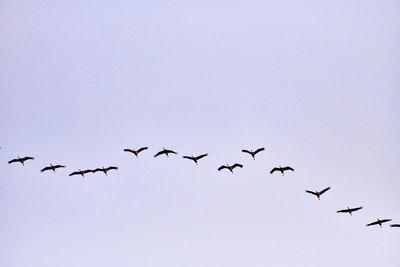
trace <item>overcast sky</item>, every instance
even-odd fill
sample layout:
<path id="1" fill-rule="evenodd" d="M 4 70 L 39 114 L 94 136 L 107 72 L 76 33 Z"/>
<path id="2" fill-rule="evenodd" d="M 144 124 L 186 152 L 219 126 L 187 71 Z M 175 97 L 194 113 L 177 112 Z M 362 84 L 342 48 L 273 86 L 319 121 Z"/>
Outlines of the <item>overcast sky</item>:
<path id="1" fill-rule="evenodd" d="M 364 266 L 400 266 L 400 229 L 365 225 L 379 218 L 391 218 L 393 223 L 400 223 L 400 3 L 395 1 L 210 1 L 26 1 L 2 1 L 0 10 L 0 265 L 9 267 L 30 266 L 156 266 L 210 266 L 214 267 L 251 266 Z M 102 167 L 119 166 L 107 176 L 100 173 L 68 177 L 73 170 Z M 269 175 L 269 170 L 278 165 L 294 167 L 294 173 Z M 40 169 L 51 163 L 67 165 L 66 169 L 41 173 Z M 216 171 L 220 164 L 243 163 L 243 169 Z M 137 159 L 122 149 L 149 146 Z M 254 160 L 240 150 L 266 147 Z M 357 206 L 365 207 L 352 215 L 336 214 L 337 210 Z M 22 164 L 6 162 L 19 156 L 34 156 L 35 160 Z M 196 165 L 182 155 L 210 154 Z M 320 190 L 328 186 L 332 188 L 319 199 L 303 190 Z M 179 155 L 152 157 L 164 147 L 177 151 Z"/>

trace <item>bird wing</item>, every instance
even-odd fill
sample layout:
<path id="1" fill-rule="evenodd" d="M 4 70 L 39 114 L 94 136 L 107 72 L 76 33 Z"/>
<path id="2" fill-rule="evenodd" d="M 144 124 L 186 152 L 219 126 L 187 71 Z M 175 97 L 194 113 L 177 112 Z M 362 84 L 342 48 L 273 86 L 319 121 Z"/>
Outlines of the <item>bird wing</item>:
<path id="1" fill-rule="evenodd" d="M 233 168 L 238 167 L 242 168 L 243 166 L 243 165 L 236 163 L 231 167 Z"/>
<path id="2" fill-rule="evenodd" d="M 351 211 L 353 212 L 361 209 L 364 207 L 358 207 L 356 208 L 352 208 Z"/>
<path id="3" fill-rule="evenodd" d="M 206 156 L 208 156 L 208 154 L 203 154 L 198 156 L 197 155 L 197 159 L 200 159 Z"/>
<path id="4" fill-rule="evenodd" d="M 70 174 L 69 175 L 69 176 L 78 175 L 82 174 L 79 172 L 74 172 Z"/>
<path id="5" fill-rule="evenodd" d="M 265 150 L 265 148 L 263 147 L 261 148 L 260 148 L 254 151 L 254 154 L 256 154 L 260 152 Z"/>
<path id="6" fill-rule="evenodd" d="M 377 221 L 373 222 L 366 225 L 369 226 L 379 224 L 379 221 Z"/>
<path id="7" fill-rule="evenodd" d="M 160 151 L 153 156 L 156 157 L 166 152 L 165 151 L 165 150 L 161 151 Z"/>
<path id="8" fill-rule="evenodd" d="M 278 170 L 279 170 L 281 169 L 274 167 L 276 168 L 274 168 L 270 171 L 270 175 L 271 174 L 274 172 Z"/>
<path id="9" fill-rule="evenodd" d="M 394 227 L 400 227 L 400 224 L 392 224 L 389 226 Z"/>
<path id="10" fill-rule="evenodd" d="M 14 162 L 19 162 L 19 159 L 13 159 L 9 161 L 8 160 L 8 164 L 10 164 Z"/>
<path id="11" fill-rule="evenodd" d="M 178 153 L 172 150 L 165 150 L 165 153 L 169 153 L 176 154 Z"/>
<path id="12" fill-rule="evenodd" d="M 52 167 L 56 168 L 65 168 L 65 166 L 63 165 L 57 165 Z"/>
<path id="13" fill-rule="evenodd" d="M 86 170 L 82 171 L 85 173 L 89 173 L 90 172 L 95 173 L 99 171 L 103 171 L 103 169 L 101 168 L 97 168 L 93 170 Z"/>
<path id="14" fill-rule="evenodd" d="M 281 169 L 284 171 L 289 170 L 294 171 L 294 169 L 289 166 L 287 166 Z"/>
<path id="15" fill-rule="evenodd" d="M 137 153 L 138 153 L 144 150 L 147 150 L 149 148 L 147 147 L 143 147 L 139 149 L 138 148 Z"/>
<path id="16" fill-rule="evenodd" d="M 25 161 L 28 160 L 34 160 L 34 157 L 25 157 L 21 159 Z"/>
<path id="17" fill-rule="evenodd" d="M 227 166 L 223 165 L 219 167 L 218 170 L 219 171 L 225 168 L 229 168 Z"/>
<path id="18" fill-rule="evenodd" d="M 190 156 L 183 156 L 183 158 L 187 159 L 194 160 L 194 158 Z"/>
<path id="19" fill-rule="evenodd" d="M 252 153 L 248 150 L 242 150 L 242 152 L 247 153 L 251 155 Z"/>
<path id="20" fill-rule="evenodd" d="M 43 172 L 47 170 L 50 170 L 52 168 L 50 167 L 46 167 L 42 169 L 39 171 Z"/>
<path id="21" fill-rule="evenodd" d="M 124 149 L 125 152 L 129 152 L 134 153 L 134 150 L 130 149 Z"/>
<path id="22" fill-rule="evenodd" d="M 312 191 L 306 190 L 305 192 L 318 196 L 318 194 Z"/>
<path id="23" fill-rule="evenodd" d="M 319 193 L 322 194 L 326 192 L 326 191 L 330 190 L 330 187 L 328 187 L 324 189 Z"/>
<path id="24" fill-rule="evenodd" d="M 381 223 L 383 223 L 391 221 L 391 219 L 384 219 L 379 221 L 381 221 Z"/>
<path id="25" fill-rule="evenodd" d="M 107 168 L 109 169 L 107 170 L 117 170 L 118 168 L 119 167 L 111 166 Z"/>
<path id="26" fill-rule="evenodd" d="M 346 209 L 342 210 L 337 211 L 337 213 L 346 213 L 350 211 Z"/>

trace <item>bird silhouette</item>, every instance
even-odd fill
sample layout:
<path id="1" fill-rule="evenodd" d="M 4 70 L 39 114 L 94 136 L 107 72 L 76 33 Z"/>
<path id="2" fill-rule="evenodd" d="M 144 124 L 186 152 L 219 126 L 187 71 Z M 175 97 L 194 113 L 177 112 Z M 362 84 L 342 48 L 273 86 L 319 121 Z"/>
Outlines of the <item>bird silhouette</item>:
<path id="1" fill-rule="evenodd" d="M 79 169 L 79 171 L 73 172 L 70 174 L 69 175 L 69 176 L 78 175 L 82 175 L 83 178 L 86 173 L 90 173 L 92 172 L 93 174 L 93 170 L 88 170 L 90 169 L 86 170 L 83 170 L 83 171 Z"/>
<path id="2" fill-rule="evenodd" d="M 137 158 L 138 156 L 138 155 L 141 151 L 146 150 L 149 148 L 147 147 L 143 147 L 141 148 L 137 149 L 139 150 L 129 149 L 124 149 L 125 152 L 129 152 L 133 153 Z"/>
<path id="3" fill-rule="evenodd" d="M 250 154 L 252 157 L 254 161 L 255 159 L 255 155 L 260 152 L 265 150 L 265 148 L 263 147 L 261 148 L 256 149 L 258 150 L 252 151 L 246 150 L 242 150 L 242 152 Z"/>
<path id="4" fill-rule="evenodd" d="M 169 150 L 164 148 L 162 149 L 164 150 L 160 151 L 153 156 L 156 157 L 160 155 L 165 154 L 168 158 L 168 154 L 178 154 L 178 153 L 172 150 Z"/>
<path id="5" fill-rule="evenodd" d="M 377 217 L 377 221 L 367 224 L 367 226 L 378 225 L 382 228 L 382 225 L 383 223 L 391 221 L 391 219 L 385 219 L 381 220 L 378 218 Z"/>
<path id="6" fill-rule="evenodd" d="M 338 209 L 337 213 L 350 213 L 348 214 L 352 215 L 352 212 L 362 209 L 362 207 L 351 208 L 347 207 L 347 209 L 339 210 Z"/>
<path id="7" fill-rule="evenodd" d="M 196 164 L 197 165 L 199 159 L 203 158 L 204 157 L 208 156 L 208 154 L 204 154 L 194 157 L 193 155 L 191 156 L 183 156 L 183 158 L 193 160 Z"/>
<path id="8" fill-rule="evenodd" d="M 22 158 L 18 157 L 17 159 L 13 159 L 9 161 L 8 160 L 8 164 L 9 164 L 16 162 L 20 162 L 23 166 L 24 164 L 24 162 L 28 160 L 34 160 L 34 157 L 24 157 Z"/>
<path id="9" fill-rule="evenodd" d="M 104 172 L 107 176 L 107 172 L 110 170 L 116 170 L 119 168 L 117 167 L 111 166 L 107 168 L 101 167 L 103 168 L 97 168 L 92 171 L 94 173 L 99 172 L 97 171 L 101 171 Z"/>
<path id="10" fill-rule="evenodd" d="M 218 171 L 220 171 L 225 168 L 229 170 L 232 174 L 233 173 L 233 169 L 237 167 L 243 168 L 242 167 L 244 166 L 238 163 L 236 163 L 232 165 L 231 166 L 227 164 L 228 165 L 223 165 L 218 168 Z"/>
<path id="11" fill-rule="evenodd" d="M 312 191 L 306 190 L 306 192 L 314 195 L 318 197 L 319 200 L 320 198 L 320 196 L 327 191 L 330 190 L 330 187 L 328 187 L 324 189 L 323 190 L 318 192 L 319 191 L 314 192 Z"/>
<path id="12" fill-rule="evenodd" d="M 50 166 L 48 166 L 40 170 L 42 172 L 49 170 L 52 170 L 54 173 L 57 168 L 65 168 L 65 166 L 63 165 L 54 165 L 50 164 Z"/>
<path id="13" fill-rule="evenodd" d="M 270 172 L 270 174 L 272 174 L 276 171 L 280 171 L 282 174 L 283 176 L 284 174 L 284 172 L 290 170 L 290 171 L 294 171 L 294 169 L 293 168 L 289 166 L 283 167 L 280 166 L 278 167 L 273 168 Z"/>

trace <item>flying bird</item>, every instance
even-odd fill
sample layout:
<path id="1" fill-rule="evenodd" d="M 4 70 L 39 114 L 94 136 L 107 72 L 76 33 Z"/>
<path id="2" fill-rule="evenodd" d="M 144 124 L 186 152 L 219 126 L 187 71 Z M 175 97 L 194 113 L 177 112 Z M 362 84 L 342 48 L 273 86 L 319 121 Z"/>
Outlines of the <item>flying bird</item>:
<path id="1" fill-rule="evenodd" d="M 362 209 L 362 207 L 351 208 L 347 207 L 347 209 L 339 210 L 338 209 L 337 213 L 350 213 L 348 214 L 352 215 L 352 212 Z"/>
<path id="2" fill-rule="evenodd" d="M 92 171 L 94 170 L 83 170 L 83 171 L 79 169 L 79 171 L 73 172 L 70 174 L 69 175 L 69 176 L 78 175 L 82 175 L 83 178 L 86 173 L 94 172 Z"/>
<path id="3" fill-rule="evenodd" d="M 14 162 L 20 162 L 23 166 L 24 164 L 24 162 L 28 160 L 34 160 L 34 157 L 24 157 L 22 158 L 18 157 L 17 159 L 13 159 L 9 161 L 8 160 L 8 164 L 10 164 Z"/>
<path id="4" fill-rule="evenodd" d="M 367 226 L 375 225 L 379 224 L 382 229 L 382 225 L 383 223 L 391 221 L 391 219 L 385 219 L 381 220 L 378 218 L 377 217 L 377 221 L 367 224 Z"/>
<path id="5" fill-rule="evenodd" d="M 168 158 L 168 154 L 178 154 L 178 153 L 172 150 L 169 150 L 164 148 L 162 149 L 164 150 L 160 151 L 153 156 L 156 157 L 160 155 L 165 154 Z"/>
<path id="6" fill-rule="evenodd" d="M 107 172 L 110 170 L 116 170 L 119 168 L 112 166 L 111 166 L 107 168 L 101 167 L 103 168 L 97 168 L 92 171 L 94 173 L 98 171 L 102 171 L 103 172 L 107 175 Z"/>
<path id="7" fill-rule="evenodd" d="M 254 151 L 244 150 L 242 150 L 242 152 L 250 154 L 252 157 L 254 161 L 255 159 L 255 155 L 260 152 L 265 150 L 265 148 L 263 147 L 261 148 L 260 148 Z"/>
<path id="8" fill-rule="evenodd" d="M 283 174 L 281 175 L 284 175 L 284 172 L 288 170 L 294 171 L 294 169 L 289 166 L 283 167 L 279 166 L 279 168 L 277 167 L 273 168 L 270 172 L 270 174 L 273 174 L 273 172 L 278 171 L 279 171 Z"/>
<path id="9" fill-rule="evenodd" d="M 208 154 L 204 154 L 194 157 L 193 155 L 191 156 L 183 156 L 183 158 L 193 160 L 196 164 L 197 165 L 198 160 L 206 156 L 208 156 Z"/>
<path id="10" fill-rule="evenodd" d="M 125 152 L 130 152 L 134 154 L 135 154 L 136 157 L 138 157 L 138 155 L 141 151 L 146 150 L 149 148 L 147 147 L 144 147 L 140 148 L 138 150 L 130 149 L 124 149 Z"/>
<path id="11" fill-rule="evenodd" d="M 223 165 L 218 168 L 218 171 L 220 171 L 225 168 L 229 170 L 232 174 L 233 173 L 233 169 L 237 167 L 238 167 L 242 168 L 243 166 L 243 165 L 236 163 L 230 166 L 227 164 L 228 165 Z"/>
<path id="12" fill-rule="evenodd" d="M 54 173 L 57 168 L 65 168 L 65 166 L 63 165 L 54 165 L 50 164 L 50 166 L 44 168 L 39 171 L 43 172 L 47 170 L 53 170 Z"/>
<path id="13" fill-rule="evenodd" d="M 400 227 L 400 224 L 392 224 L 389 226 L 394 227 Z"/>
<path id="14" fill-rule="evenodd" d="M 320 198 L 320 196 L 327 191 L 330 190 L 330 187 L 328 187 L 324 189 L 323 190 L 318 192 L 318 191 L 315 192 L 307 190 L 305 192 L 312 194 L 318 197 L 319 200 Z"/>

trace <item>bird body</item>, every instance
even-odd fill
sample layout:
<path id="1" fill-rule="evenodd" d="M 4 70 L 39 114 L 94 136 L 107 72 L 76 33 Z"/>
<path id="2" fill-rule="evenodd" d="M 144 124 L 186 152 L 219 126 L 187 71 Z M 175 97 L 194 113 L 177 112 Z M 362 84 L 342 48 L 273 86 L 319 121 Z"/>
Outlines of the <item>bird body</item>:
<path id="1" fill-rule="evenodd" d="M 318 192 L 318 191 L 313 192 L 313 191 L 306 190 L 306 192 L 314 195 L 318 197 L 319 201 L 320 200 L 320 196 L 327 191 L 330 190 L 330 187 L 328 187 L 324 189 L 323 190 Z"/>
<path id="2" fill-rule="evenodd" d="M 233 169 L 237 167 L 243 168 L 242 167 L 244 166 L 238 163 L 236 163 L 232 165 L 231 166 L 227 164 L 228 165 L 223 165 L 218 168 L 218 171 L 220 171 L 225 168 L 229 170 L 232 174 L 233 173 Z"/>
<path id="3" fill-rule="evenodd" d="M 149 148 L 147 147 L 143 147 L 141 148 L 137 149 L 139 150 L 129 149 L 124 149 L 125 152 L 129 152 L 133 153 L 137 158 L 138 156 L 138 155 L 141 151 L 146 150 Z"/>
<path id="4" fill-rule="evenodd" d="M 377 217 L 377 221 L 367 224 L 367 226 L 375 225 L 379 225 L 382 229 L 382 225 L 383 223 L 391 221 L 391 219 L 385 219 L 381 220 L 378 218 Z"/>
<path id="5" fill-rule="evenodd" d="M 101 167 L 103 168 L 97 168 L 92 171 L 94 173 L 98 171 L 102 171 L 103 172 L 107 175 L 107 172 L 110 170 L 116 170 L 119 168 L 117 167 L 111 166 L 107 168 Z"/>
<path id="6" fill-rule="evenodd" d="M 242 150 L 242 152 L 250 154 L 252 157 L 254 161 L 255 159 L 255 155 L 260 152 L 265 150 L 265 148 L 263 147 L 261 148 L 260 148 L 254 151 L 244 150 Z"/>
<path id="7" fill-rule="evenodd" d="M 270 174 L 272 174 L 274 173 L 272 172 L 279 171 L 283 174 L 281 175 L 284 175 L 284 172 L 288 170 L 294 171 L 294 169 L 293 168 L 289 166 L 283 167 L 280 166 L 278 167 L 273 168 L 270 172 Z"/>
<path id="8" fill-rule="evenodd" d="M 54 173 L 56 169 L 59 168 L 65 168 L 65 166 L 63 165 L 55 165 L 49 164 L 51 165 L 42 169 L 41 168 L 41 172 L 43 172 L 47 170 L 53 170 Z"/>
<path id="9" fill-rule="evenodd" d="M 164 150 L 160 151 L 153 156 L 156 157 L 160 155 L 165 154 L 168 158 L 168 154 L 178 154 L 178 153 L 172 150 L 169 150 L 164 148 L 162 149 Z"/>
<path id="10" fill-rule="evenodd" d="M 347 207 L 347 209 L 339 210 L 338 209 L 337 213 L 350 213 L 348 214 L 352 215 L 352 212 L 362 209 L 362 207 L 352 208 Z"/>
<path id="11" fill-rule="evenodd" d="M 17 159 L 13 159 L 9 161 L 8 160 L 8 164 L 9 164 L 16 162 L 20 162 L 23 166 L 24 164 L 24 162 L 28 160 L 34 160 L 34 157 L 24 157 L 22 158 L 18 157 Z"/>
<path id="12" fill-rule="evenodd" d="M 191 156 L 183 156 L 183 158 L 193 160 L 196 164 L 197 165 L 198 160 L 206 156 L 208 156 L 208 154 L 204 154 L 194 157 L 193 155 Z"/>

